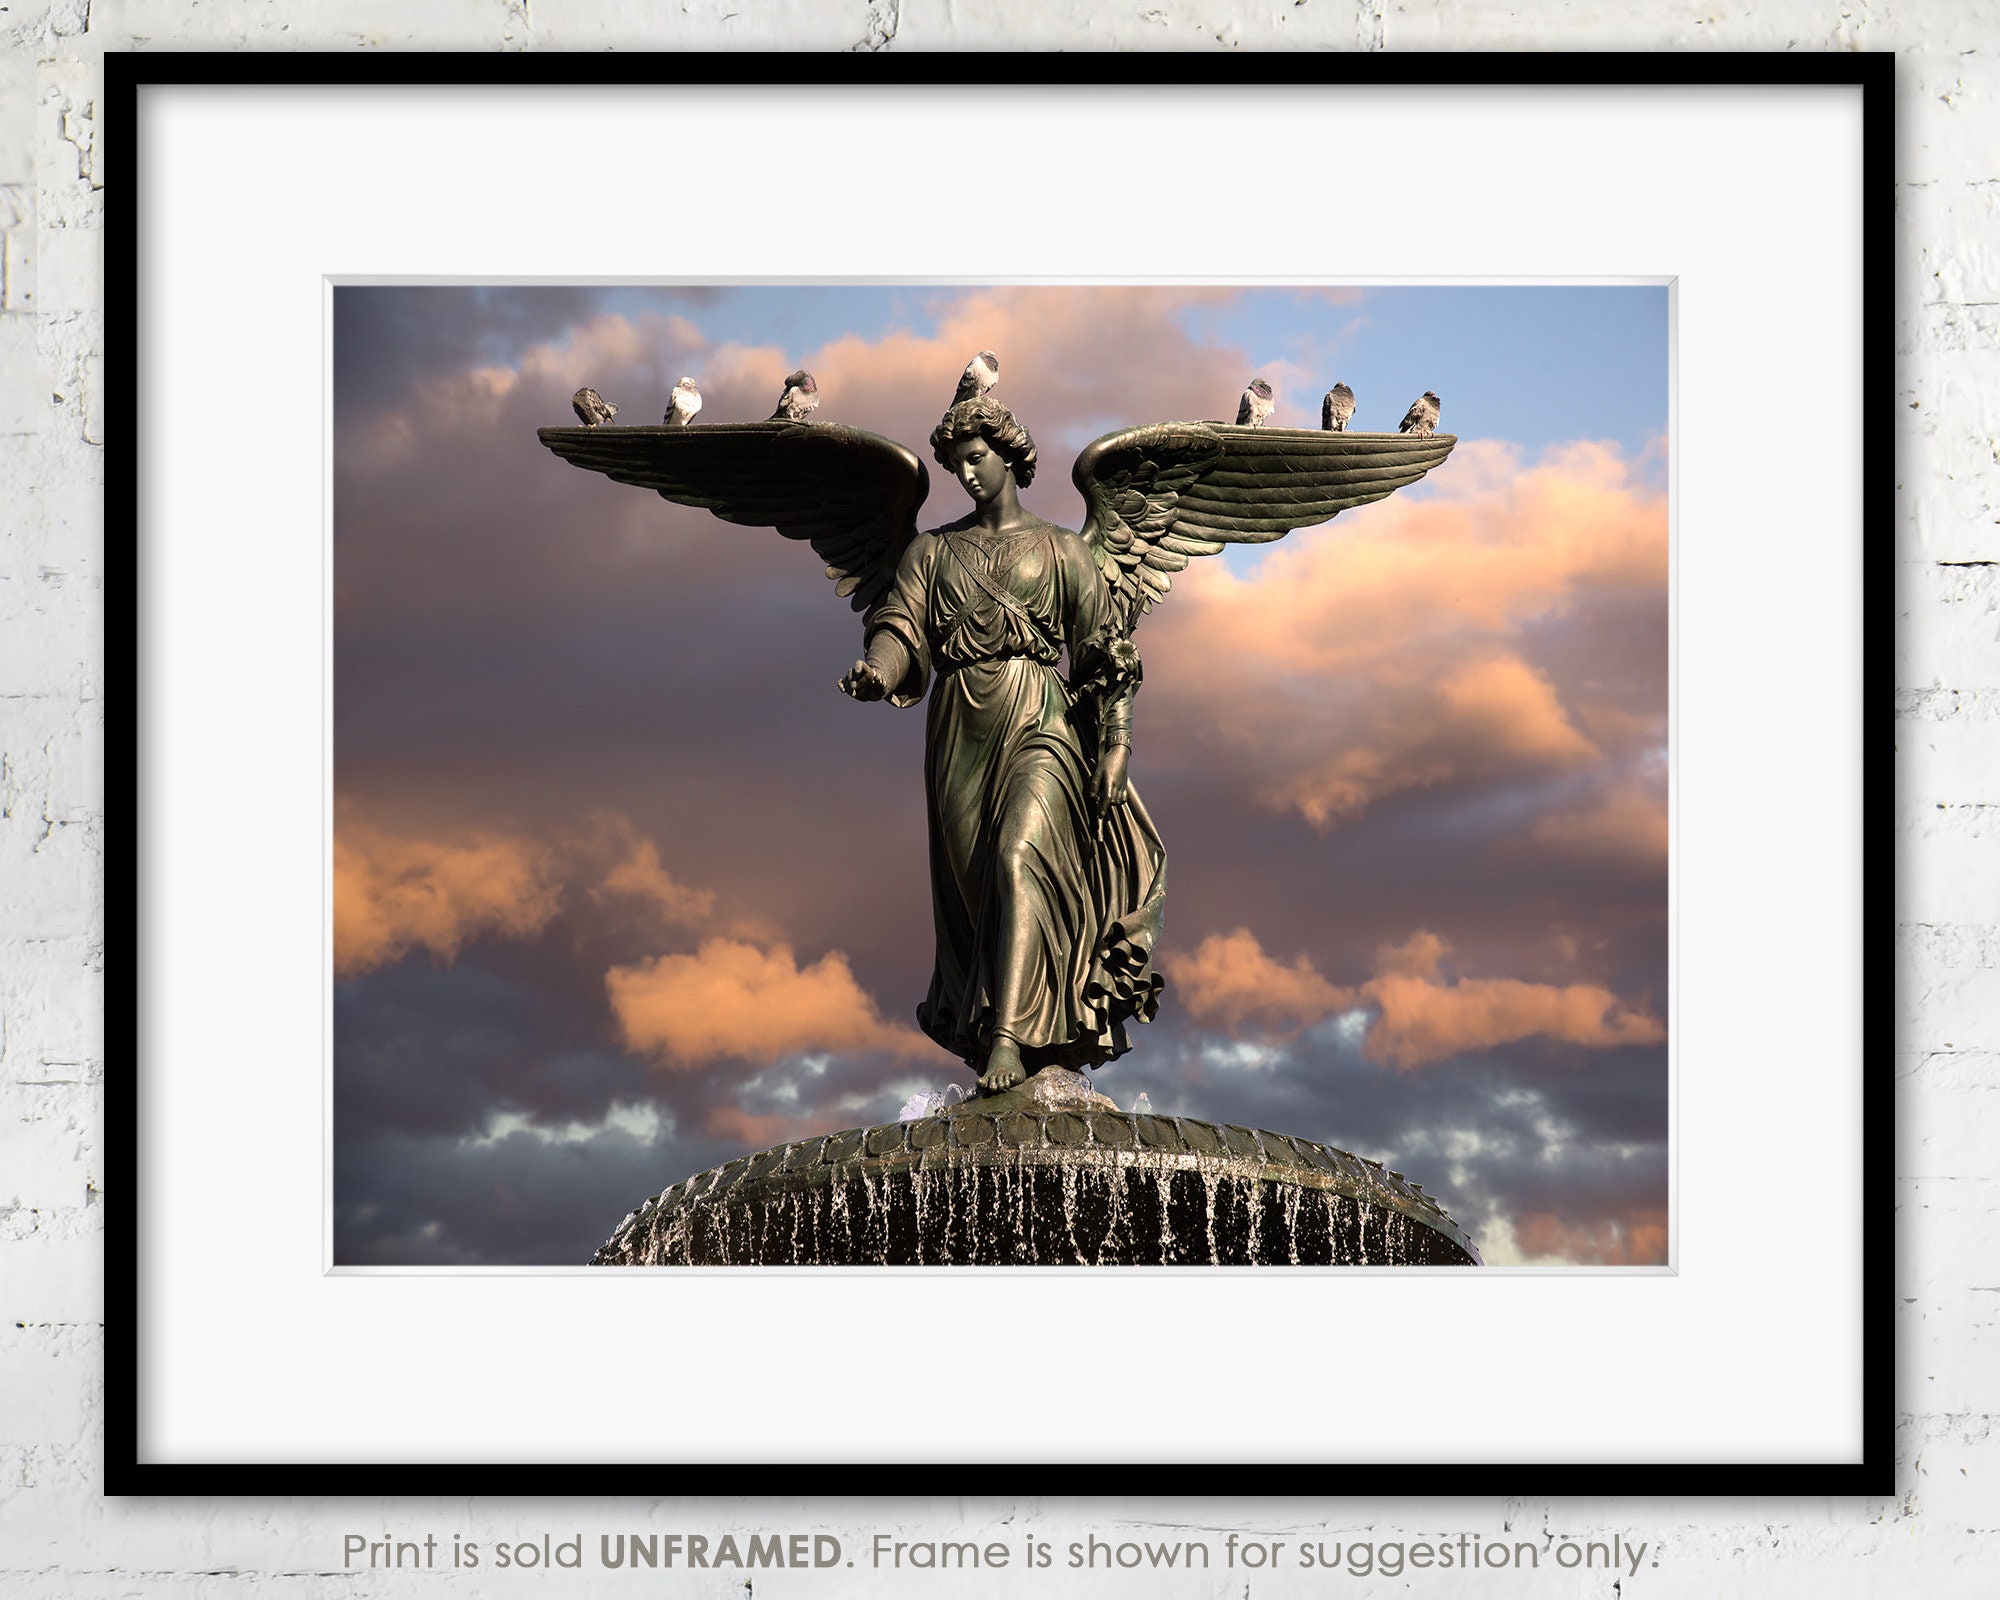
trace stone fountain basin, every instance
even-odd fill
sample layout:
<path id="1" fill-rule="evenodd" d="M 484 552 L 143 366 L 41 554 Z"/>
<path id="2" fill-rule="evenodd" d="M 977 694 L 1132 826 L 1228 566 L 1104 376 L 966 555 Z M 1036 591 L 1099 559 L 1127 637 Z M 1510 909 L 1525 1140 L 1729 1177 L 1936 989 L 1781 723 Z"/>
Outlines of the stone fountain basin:
<path id="1" fill-rule="evenodd" d="M 1300 1138 L 1180 1117 L 1119 1112 L 1100 1096 L 1052 1107 L 1015 1092 L 918 1119 L 805 1139 L 749 1155 L 676 1184 L 631 1213 L 591 1260 L 599 1266 L 913 1265 L 1478 1265 L 1470 1238 L 1419 1185 L 1373 1161 Z"/>

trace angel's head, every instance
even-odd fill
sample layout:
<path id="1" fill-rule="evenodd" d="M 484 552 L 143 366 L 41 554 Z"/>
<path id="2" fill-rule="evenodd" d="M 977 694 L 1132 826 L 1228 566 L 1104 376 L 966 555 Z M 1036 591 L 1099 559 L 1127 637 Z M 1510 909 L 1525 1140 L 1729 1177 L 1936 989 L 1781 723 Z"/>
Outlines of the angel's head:
<path id="1" fill-rule="evenodd" d="M 1006 406 L 989 397 L 961 401 L 950 408 L 931 435 L 930 444 L 937 463 L 967 484 L 968 490 L 980 498 L 965 474 L 965 447 L 979 440 L 1011 473 L 1018 487 L 1029 486 L 1036 471 L 1037 453 L 1032 437 Z M 975 475 L 979 464 L 973 463 Z"/>

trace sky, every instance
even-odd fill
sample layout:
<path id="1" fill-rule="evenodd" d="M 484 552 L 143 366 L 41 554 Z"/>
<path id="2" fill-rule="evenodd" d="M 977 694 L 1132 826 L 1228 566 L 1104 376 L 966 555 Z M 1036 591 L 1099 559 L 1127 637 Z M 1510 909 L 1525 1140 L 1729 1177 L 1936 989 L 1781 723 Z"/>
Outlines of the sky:
<path id="1" fill-rule="evenodd" d="M 862 635 L 808 548 L 567 466 L 535 440 L 587 382 L 621 407 L 619 423 L 656 423 L 683 373 L 701 385 L 704 422 L 765 418 L 794 366 L 816 373 L 824 417 L 923 445 L 974 350 L 1000 354 L 1000 397 L 1036 435 L 1042 467 L 1023 504 L 1072 529 L 1083 519 L 1068 464 L 1099 433 L 1148 421 L 1230 417 L 1250 376 L 1277 388 L 1275 425 L 1310 426 L 1336 378 L 1357 391 L 1357 428 L 1392 429 L 1420 391 L 1436 391 L 1455 451 L 1421 484 L 1270 545 L 1195 562 L 1143 625 L 1131 777 L 1165 839 L 1170 865 L 1161 1014 L 1096 1081 L 1118 1104 L 1293 1133 L 1391 1163 L 1433 1191 L 1494 1262 L 1649 1264 L 1667 1259 L 1667 301 L 1664 287 L 409 287 L 340 287 L 334 298 L 335 1259 L 344 1264 L 580 1264 L 637 1202 L 700 1169 L 783 1140 L 893 1119 L 910 1095 L 970 1077 L 913 1026 L 932 960 L 919 711 L 850 702 L 835 687 Z M 964 492 L 935 470 L 922 527 L 960 516 Z"/>

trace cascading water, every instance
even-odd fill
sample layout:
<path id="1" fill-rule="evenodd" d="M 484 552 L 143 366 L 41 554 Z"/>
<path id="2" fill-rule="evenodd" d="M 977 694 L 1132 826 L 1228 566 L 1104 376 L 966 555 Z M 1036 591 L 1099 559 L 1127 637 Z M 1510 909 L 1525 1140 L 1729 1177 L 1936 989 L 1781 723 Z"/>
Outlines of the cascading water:
<path id="1" fill-rule="evenodd" d="M 1469 1238 L 1421 1187 L 1365 1158 L 1279 1134 L 1176 1117 L 1119 1112 L 1100 1096 L 1043 1101 L 1020 1093 L 950 1106 L 901 1122 L 807 1139 L 741 1158 L 675 1185 L 630 1214 L 592 1259 L 594 1265 L 1477 1265 L 1479 1258 Z"/>

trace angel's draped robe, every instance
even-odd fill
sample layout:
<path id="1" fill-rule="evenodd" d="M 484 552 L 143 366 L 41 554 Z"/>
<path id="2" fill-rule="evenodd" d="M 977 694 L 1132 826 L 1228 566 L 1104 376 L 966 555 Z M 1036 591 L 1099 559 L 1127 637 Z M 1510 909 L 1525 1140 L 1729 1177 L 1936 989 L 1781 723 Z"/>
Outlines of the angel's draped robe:
<path id="1" fill-rule="evenodd" d="M 919 534 L 904 553 L 894 586 L 868 619 L 868 639 L 886 630 L 902 645 L 910 666 L 888 696 L 896 705 L 915 705 L 934 676 L 927 714 L 926 786 L 936 945 L 934 978 L 917 1018 L 930 1038 L 978 1068 L 997 1022 L 1014 1035 L 1027 1067 L 1099 1065 L 1128 1051 L 1127 1021 L 1152 1019 L 1163 980 L 1151 968 L 1165 910 L 1164 846 L 1135 791 L 1100 822 L 1090 802 L 1099 728 L 1127 728 L 1138 674 L 1130 656 L 1121 671 L 1111 649 L 1109 593 L 1089 551 L 1073 532 L 1043 524 L 1004 537 L 960 527 Z M 1015 1016 L 995 1017 L 1003 910 L 1010 895 L 1025 919 L 1029 955 Z M 1068 680 L 1057 666 L 1066 647 L 1072 665 Z"/>

